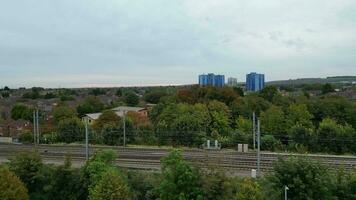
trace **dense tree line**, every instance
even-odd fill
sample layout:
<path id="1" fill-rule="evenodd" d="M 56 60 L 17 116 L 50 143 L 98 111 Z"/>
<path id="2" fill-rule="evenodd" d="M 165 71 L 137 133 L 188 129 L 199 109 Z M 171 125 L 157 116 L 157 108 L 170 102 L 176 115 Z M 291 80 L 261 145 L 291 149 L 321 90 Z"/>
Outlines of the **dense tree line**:
<path id="1" fill-rule="evenodd" d="M 70 199 L 111 200 L 121 199 L 126 200 L 151 200 L 155 199 L 170 200 L 194 199 L 199 200 L 214 200 L 218 199 L 225 200 L 272 200 L 283 199 L 285 186 L 289 187 L 288 194 L 288 199 L 331 199 L 350 200 L 356 198 L 356 174 L 339 170 L 331 170 L 315 161 L 300 157 L 281 159 L 275 163 L 274 171 L 256 179 L 236 177 L 230 177 L 216 167 L 203 169 L 193 166 L 184 160 L 179 150 L 173 150 L 170 154 L 162 159 L 162 173 L 119 169 L 114 164 L 116 157 L 115 153 L 111 151 L 96 152 L 81 168 L 72 168 L 69 156 L 67 157 L 64 164 L 59 166 L 43 164 L 40 155 L 35 152 L 18 154 L 7 163 L 0 167 L 0 197 L 5 200 L 16 199 L 24 200 L 31 199 L 43 199 L 66 200 Z"/>
<path id="2" fill-rule="evenodd" d="M 192 144 L 200 144 L 203 139 L 216 139 L 226 146 L 234 146 L 238 143 L 246 142 L 252 144 L 252 113 L 255 112 L 261 122 L 262 140 L 263 150 L 289 150 L 338 153 L 355 152 L 356 144 L 355 120 L 356 116 L 356 103 L 337 96 L 308 97 L 303 94 L 284 96 L 274 86 L 269 86 L 258 93 L 252 93 L 242 96 L 235 90 L 231 88 L 203 88 L 195 87 L 178 91 L 176 95 L 162 98 L 150 113 L 150 118 L 156 133 L 165 131 L 164 136 L 170 135 L 170 143 L 175 143 L 188 145 Z"/>
<path id="3" fill-rule="evenodd" d="M 136 90 L 117 90 L 120 103 L 104 104 L 97 96 L 90 96 L 83 100 L 75 109 L 62 105 L 54 109 L 53 114 L 54 125 L 52 131 L 45 133 L 47 142 L 79 142 L 83 140 L 84 132 L 83 123 L 80 118 L 89 113 L 105 112 L 90 128 L 92 142 L 113 145 L 123 145 L 123 125 L 125 121 L 126 136 L 128 144 L 170 145 L 177 146 L 200 146 L 207 140 L 218 140 L 224 147 L 235 148 L 238 143 L 247 143 L 252 145 L 252 115 L 254 111 L 261 122 L 262 150 L 310 152 L 351 153 L 356 153 L 356 103 L 342 97 L 326 94 L 319 96 L 310 96 L 302 92 L 293 92 L 289 94 L 281 93 L 275 86 L 268 86 L 259 92 L 245 94 L 238 88 L 225 87 L 221 88 L 209 87 L 197 87 L 193 86 L 167 91 L 162 89 L 149 91 L 140 99 Z M 130 112 L 124 120 L 107 110 L 117 105 L 126 105 L 135 106 L 143 102 L 156 104 L 149 112 L 149 119 L 145 119 Z M 31 109 L 19 104 L 14 107 L 12 114 L 14 119 L 31 119 Z M 102 90 L 95 89 L 91 91 L 96 94 L 101 94 Z"/>

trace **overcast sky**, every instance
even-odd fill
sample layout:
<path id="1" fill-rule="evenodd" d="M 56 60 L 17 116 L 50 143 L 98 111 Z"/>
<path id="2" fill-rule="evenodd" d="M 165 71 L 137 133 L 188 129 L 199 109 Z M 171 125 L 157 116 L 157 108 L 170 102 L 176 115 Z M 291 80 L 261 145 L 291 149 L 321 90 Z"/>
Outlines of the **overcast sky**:
<path id="1" fill-rule="evenodd" d="M 14 87 L 24 86 L 69 87 L 188 84 L 197 82 L 197 74 L 211 72 L 224 74 L 228 77 L 237 77 L 239 81 L 244 81 L 246 73 L 254 71 L 265 73 L 268 80 L 308 77 L 323 77 L 335 75 L 356 75 L 356 0 L 350 0 L 60 0 L 56 1 L 42 0 L 3 0 L 0 6 L 0 87 L 7 85 Z"/>

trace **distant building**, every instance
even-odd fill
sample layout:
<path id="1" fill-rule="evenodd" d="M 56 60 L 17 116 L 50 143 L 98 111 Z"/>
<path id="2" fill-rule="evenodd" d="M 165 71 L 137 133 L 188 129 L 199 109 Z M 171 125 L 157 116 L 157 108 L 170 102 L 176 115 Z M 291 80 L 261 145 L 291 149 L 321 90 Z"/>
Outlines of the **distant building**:
<path id="1" fill-rule="evenodd" d="M 246 90 L 249 91 L 254 91 L 254 92 L 262 90 L 265 86 L 265 78 L 264 74 L 258 74 L 254 72 L 253 73 L 247 74 L 246 77 Z"/>
<path id="2" fill-rule="evenodd" d="M 122 117 L 128 113 L 132 112 L 133 113 L 137 113 L 140 117 L 145 118 L 149 117 L 148 116 L 148 112 L 147 108 L 137 107 L 120 106 L 112 109 L 110 110 L 114 111 L 119 117 Z M 82 119 L 84 121 L 88 121 L 89 124 L 91 124 L 100 117 L 102 113 L 88 113 L 90 114 L 86 114 Z"/>
<path id="3" fill-rule="evenodd" d="M 228 86 L 232 87 L 236 87 L 237 85 L 237 79 L 232 77 L 229 77 L 227 83 Z"/>
<path id="4" fill-rule="evenodd" d="M 32 128 L 29 121 L 23 120 L 21 119 L 17 120 L 9 119 L 7 120 L 3 120 L 0 125 L 0 136 L 12 137 L 16 137 L 24 130 L 32 130 Z"/>
<path id="5" fill-rule="evenodd" d="M 223 75 L 216 75 L 212 73 L 208 73 L 210 74 L 205 74 L 199 75 L 199 85 L 202 86 L 206 86 L 223 87 L 225 84 L 225 76 Z"/>

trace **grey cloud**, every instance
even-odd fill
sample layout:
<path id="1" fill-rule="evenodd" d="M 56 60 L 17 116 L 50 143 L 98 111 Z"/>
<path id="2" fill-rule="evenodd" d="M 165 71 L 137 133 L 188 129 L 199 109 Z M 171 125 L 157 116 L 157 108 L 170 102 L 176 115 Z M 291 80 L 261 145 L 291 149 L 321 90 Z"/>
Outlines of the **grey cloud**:
<path id="1" fill-rule="evenodd" d="M 253 0 L 249 1 L 213 0 L 171 0 L 134 1 L 122 0 L 118 1 L 112 0 L 103 1 L 95 0 L 64 0 L 58 1 L 36 0 L 14 0 L 2 2 L 0 9 L 0 85 L 11 84 L 17 86 L 24 84 L 28 86 L 35 84 L 48 85 L 49 80 L 41 81 L 40 77 L 53 77 L 49 84 L 54 86 L 68 84 L 82 85 L 81 83 L 90 84 L 86 77 L 91 77 L 92 82 L 109 84 L 110 82 L 120 84 L 140 82 L 140 84 L 157 82 L 188 83 L 196 83 L 196 75 L 205 72 L 215 72 L 238 77 L 241 81 L 248 71 L 259 71 L 271 74 L 270 79 L 292 78 L 303 73 L 288 74 L 289 69 L 294 67 L 303 68 L 307 76 L 318 75 L 320 67 L 326 66 L 325 57 L 329 68 L 336 66 L 348 66 L 339 68 L 340 73 L 356 73 L 354 66 L 356 62 L 354 55 L 356 39 L 349 35 L 356 35 L 353 11 L 355 4 L 352 0 L 341 0 L 337 3 L 325 3 L 321 0 L 310 1 L 306 0 L 297 3 L 291 0 L 284 1 L 272 0 L 268 2 Z M 306 59 L 315 65 L 304 67 Z M 115 79 L 115 75 L 126 78 L 122 82 Z M 292 11 L 288 12 L 285 9 L 293 7 Z M 331 35 L 325 38 L 325 34 Z"/>

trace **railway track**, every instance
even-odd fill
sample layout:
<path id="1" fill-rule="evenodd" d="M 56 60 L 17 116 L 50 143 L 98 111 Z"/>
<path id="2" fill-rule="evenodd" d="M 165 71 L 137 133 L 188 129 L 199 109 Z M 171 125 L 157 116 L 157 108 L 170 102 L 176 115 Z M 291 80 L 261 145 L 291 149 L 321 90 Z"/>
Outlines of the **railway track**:
<path id="1" fill-rule="evenodd" d="M 205 167 L 208 166 L 214 166 L 228 170 L 249 170 L 257 168 L 256 153 L 239 153 L 235 151 L 230 151 L 226 150 L 216 151 L 197 149 L 183 150 L 183 155 L 186 160 L 194 165 Z M 116 160 L 116 164 L 121 167 L 139 169 L 147 169 L 160 170 L 160 159 L 168 154 L 169 150 L 166 149 L 140 148 L 106 147 L 90 147 L 90 153 L 91 155 L 98 151 L 110 149 L 117 152 L 120 158 Z M 4 158 L 8 158 L 19 152 L 30 151 L 37 150 L 45 160 L 63 160 L 66 155 L 70 155 L 73 161 L 85 163 L 85 148 L 82 146 L 73 146 L 65 145 L 61 146 L 53 145 L 39 145 L 36 147 L 32 145 L 24 145 L 0 144 L 0 157 Z M 277 161 L 279 157 L 286 158 L 293 156 L 298 156 L 307 157 L 313 160 L 316 160 L 329 167 L 334 168 L 341 168 L 348 171 L 356 171 L 356 157 L 354 156 L 311 155 L 276 153 L 261 153 L 261 171 L 271 171 L 273 168 L 273 164 Z"/>

